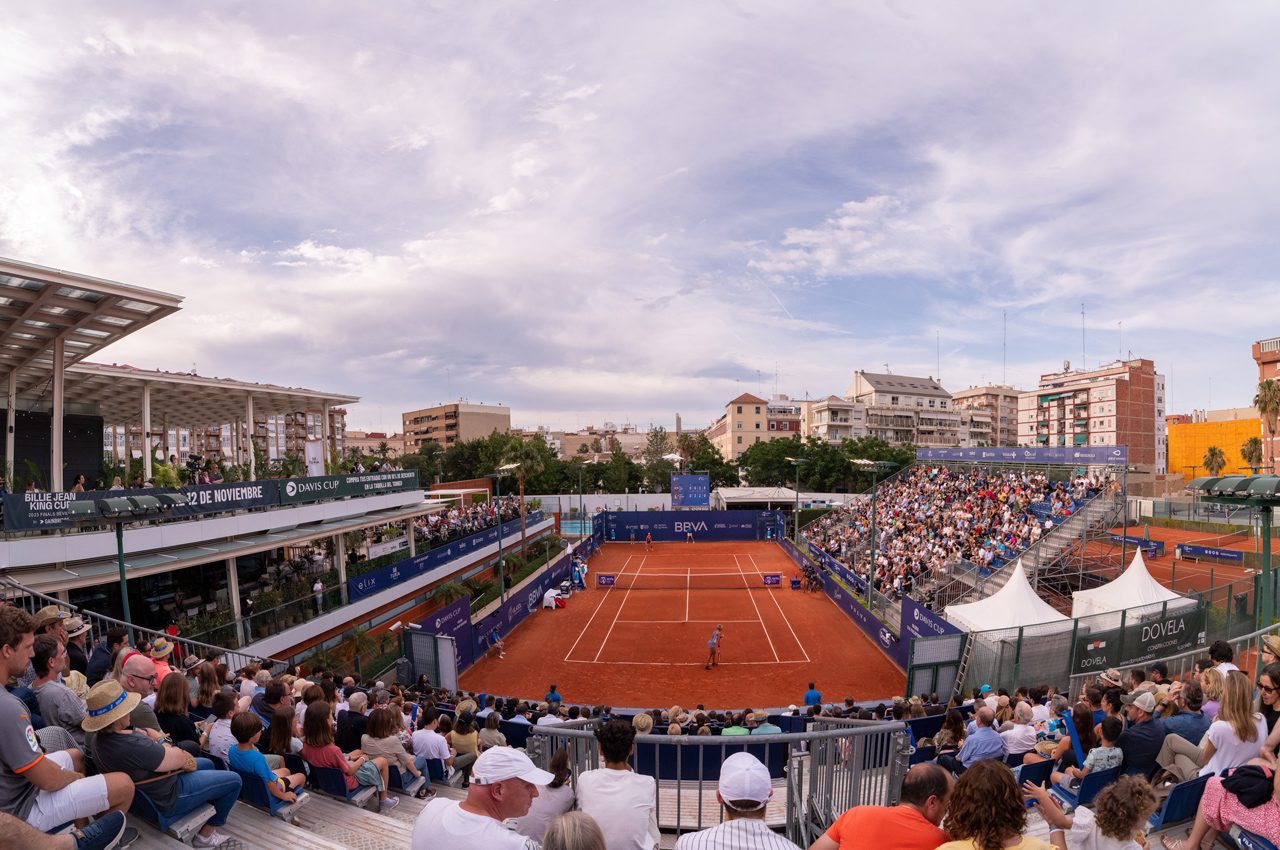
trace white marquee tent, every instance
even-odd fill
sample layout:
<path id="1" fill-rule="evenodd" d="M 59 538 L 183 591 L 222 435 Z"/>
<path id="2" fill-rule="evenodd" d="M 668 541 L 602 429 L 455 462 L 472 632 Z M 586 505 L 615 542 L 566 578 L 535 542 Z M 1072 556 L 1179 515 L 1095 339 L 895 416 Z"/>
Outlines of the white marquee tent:
<path id="1" fill-rule="evenodd" d="M 970 603 L 948 606 L 945 611 L 946 620 L 966 631 L 981 632 L 1000 630 L 1014 630 L 1026 626 L 1041 626 L 1036 633 L 1059 631 L 1053 625 L 1060 624 L 1062 629 L 1072 629 L 1071 620 L 1040 598 L 1030 584 L 1019 559 L 1012 567 L 1012 572 L 1004 586 L 989 597 Z"/>
<path id="2" fill-rule="evenodd" d="M 1120 611 L 1128 611 L 1124 616 L 1126 622 L 1135 623 L 1167 611 L 1180 611 L 1194 608 L 1197 603 L 1163 586 L 1151 576 L 1139 548 L 1128 568 L 1114 580 L 1099 587 L 1073 593 L 1073 618 L 1094 617 L 1088 624 L 1091 629 L 1116 627 L 1120 625 Z M 1097 615 L 1114 614 L 1114 618 L 1104 619 Z"/>

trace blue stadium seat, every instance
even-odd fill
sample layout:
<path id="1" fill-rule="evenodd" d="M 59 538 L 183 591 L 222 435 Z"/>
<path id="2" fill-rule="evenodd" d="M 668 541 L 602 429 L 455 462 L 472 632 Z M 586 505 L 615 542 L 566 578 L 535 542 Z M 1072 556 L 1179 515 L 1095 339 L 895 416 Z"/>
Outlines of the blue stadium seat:
<path id="1" fill-rule="evenodd" d="M 1048 786 L 1054 766 L 1053 759 L 1028 765 L 1023 765 L 1019 774 L 1021 782 L 1029 781 L 1036 785 L 1043 786 Z M 1027 803 L 1028 809 L 1034 805 L 1034 799 L 1027 797 Z"/>
<path id="2" fill-rule="evenodd" d="M 1106 786 L 1116 781 L 1120 774 L 1119 766 L 1107 770 L 1091 772 L 1085 776 L 1077 790 L 1073 793 L 1058 786 L 1051 787 L 1049 791 L 1067 806 L 1072 808 L 1082 805 L 1087 805 Z"/>
<path id="3" fill-rule="evenodd" d="M 912 743 L 928 738 L 934 737 L 941 729 L 945 721 L 945 714 L 940 714 L 906 720 Z"/>
<path id="4" fill-rule="evenodd" d="M 302 789 L 294 789 L 298 799 L 293 803 L 288 803 L 275 797 L 267 791 L 264 781 L 256 775 L 246 773 L 232 768 L 243 781 L 239 800 L 250 806 L 287 820 L 297 808 L 307 801 L 307 792 Z"/>
<path id="5" fill-rule="evenodd" d="M 1205 775 L 1179 783 L 1172 788 L 1161 809 L 1149 818 L 1148 822 L 1152 831 L 1157 831 L 1178 823 L 1194 818 L 1209 776 Z"/>
<path id="6" fill-rule="evenodd" d="M 1229 835 L 1240 850 L 1278 850 L 1275 844 L 1261 836 L 1243 829 L 1237 825 L 1232 827 Z"/>
<path id="7" fill-rule="evenodd" d="M 310 765 L 310 774 L 307 785 L 317 791 L 336 798 L 347 801 L 359 807 L 365 807 L 372 796 L 377 793 L 374 787 L 357 785 L 356 789 L 348 790 L 343 772 L 336 768 L 321 767 L 314 765 Z"/>
<path id="8" fill-rule="evenodd" d="M 509 746 L 525 749 L 532 725 L 521 723 L 516 723 L 509 721 L 503 720 L 499 722 L 499 730 L 505 737 Z"/>

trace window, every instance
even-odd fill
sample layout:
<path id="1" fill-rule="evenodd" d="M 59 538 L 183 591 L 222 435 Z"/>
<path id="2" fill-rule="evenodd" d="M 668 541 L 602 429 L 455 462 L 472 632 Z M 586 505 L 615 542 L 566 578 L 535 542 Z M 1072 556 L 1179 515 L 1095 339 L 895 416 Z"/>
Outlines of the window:
<path id="1" fill-rule="evenodd" d="M 756 436 L 754 440 L 755 443 L 759 443 L 761 439 L 761 437 L 760 436 Z"/>
<path id="2" fill-rule="evenodd" d="M 770 420 L 769 425 L 769 430 L 774 431 L 772 430 L 776 430 L 776 425 L 778 424 Z"/>
<path id="3" fill-rule="evenodd" d="M 929 408 L 934 408 L 935 406 L 935 401 L 934 399 L 930 399 L 928 403 Z"/>
<path id="4" fill-rule="evenodd" d="M 736 409 L 736 413 L 738 414 L 742 414 L 743 412 L 743 406 L 741 405 L 737 405 Z"/>
<path id="5" fill-rule="evenodd" d="M 939 404 L 940 408 L 945 409 L 947 408 L 947 401 L 945 400 L 940 400 Z"/>
<path id="6" fill-rule="evenodd" d="M 741 435 L 737 436 L 736 443 L 740 446 L 743 442 L 743 438 Z"/>
<path id="7" fill-rule="evenodd" d="M 899 403 L 899 396 L 890 396 L 890 406 L 897 406 Z"/>
<path id="8" fill-rule="evenodd" d="M 743 422 L 740 421 L 736 423 L 736 426 L 738 430 L 742 430 L 743 428 Z"/>
<path id="9" fill-rule="evenodd" d="M 755 413 L 756 415 L 760 415 L 761 411 L 761 407 L 759 406 L 755 406 Z"/>
<path id="10" fill-rule="evenodd" d="M 761 427 L 761 423 L 757 420 L 755 423 L 755 429 L 760 431 Z"/>

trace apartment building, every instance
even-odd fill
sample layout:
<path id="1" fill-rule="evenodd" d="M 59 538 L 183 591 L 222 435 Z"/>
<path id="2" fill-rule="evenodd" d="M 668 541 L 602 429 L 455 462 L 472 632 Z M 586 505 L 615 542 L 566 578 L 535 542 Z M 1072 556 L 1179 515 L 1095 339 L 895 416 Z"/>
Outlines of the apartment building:
<path id="1" fill-rule="evenodd" d="M 648 439 L 648 432 L 639 430 L 635 425 L 625 424 L 620 427 L 609 420 L 599 427 L 591 425 L 578 431 L 557 431 L 543 425 L 533 429 L 513 429 L 509 432 L 527 441 L 540 436 L 558 458 L 565 459 L 581 456 L 599 461 L 606 460 L 615 445 L 623 454 L 637 461 L 641 458 Z"/>
<path id="2" fill-rule="evenodd" d="M 866 406 L 862 404 L 831 395 L 824 399 L 802 403 L 802 432 L 805 437 L 812 436 L 837 445 L 847 439 L 855 439 L 867 436 Z"/>
<path id="3" fill-rule="evenodd" d="M 502 405 L 476 404 L 460 401 L 402 413 L 402 430 L 405 454 L 415 452 L 427 442 L 434 442 L 446 448 L 456 442 L 487 437 L 495 431 L 508 434 L 511 429 L 511 408 Z"/>
<path id="4" fill-rule="evenodd" d="M 1111 362 L 1091 370 L 1072 370 L 1068 361 L 1062 371 L 1042 375 L 1037 389 L 1019 394 L 1018 444 L 1025 446 L 1090 446 L 1127 445 L 1130 463 L 1142 471 L 1162 475 L 1168 470 L 1165 395 L 1165 377 L 1156 371 L 1153 361 L 1144 358 Z"/>
<path id="5" fill-rule="evenodd" d="M 707 429 L 706 435 L 727 461 L 734 462 L 749 448 L 757 443 L 800 436 L 802 432 L 802 420 L 806 403 L 793 400 L 784 395 L 767 400 L 746 392 L 725 405 L 725 413 Z"/>
<path id="6" fill-rule="evenodd" d="M 1252 356 L 1258 367 L 1258 381 L 1273 380 L 1280 382 L 1280 337 L 1275 337 L 1255 342 L 1252 347 Z M 1273 436 L 1267 432 L 1264 422 L 1260 427 L 1260 435 L 1264 445 L 1264 456 L 1268 465 L 1272 457 L 1280 457 L 1280 434 Z"/>
<path id="7" fill-rule="evenodd" d="M 362 455 L 374 455 L 378 452 L 381 445 L 385 443 L 388 449 L 388 458 L 393 458 L 404 454 L 404 439 L 402 434 L 387 434 L 383 432 L 370 432 L 354 430 L 346 431 L 346 443 L 349 448 L 358 449 Z"/>
<path id="8" fill-rule="evenodd" d="M 993 415 L 986 410 L 957 408 L 950 393 L 932 378 L 866 372 L 859 369 L 846 393 L 846 400 L 866 406 L 866 434 L 894 443 L 936 448 L 984 446 L 993 444 Z"/>
<path id="9" fill-rule="evenodd" d="M 991 414 L 992 421 L 992 445 L 1009 447 L 1018 445 L 1018 409 L 1020 390 L 1006 385 L 989 385 L 969 388 L 952 394 L 953 404 L 959 408 L 973 410 L 984 410 Z"/>

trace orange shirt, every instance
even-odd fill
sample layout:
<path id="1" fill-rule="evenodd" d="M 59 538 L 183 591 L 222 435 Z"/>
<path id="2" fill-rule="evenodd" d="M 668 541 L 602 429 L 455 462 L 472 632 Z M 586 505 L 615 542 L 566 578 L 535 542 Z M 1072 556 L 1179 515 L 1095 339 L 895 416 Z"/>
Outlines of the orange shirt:
<path id="1" fill-rule="evenodd" d="M 839 817 L 825 835 L 836 842 L 841 850 L 882 850 L 887 847 L 896 850 L 933 850 L 947 841 L 947 836 L 939 827 L 931 823 L 915 808 L 901 805 L 896 807 L 859 806 L 849 810 Z"/>

